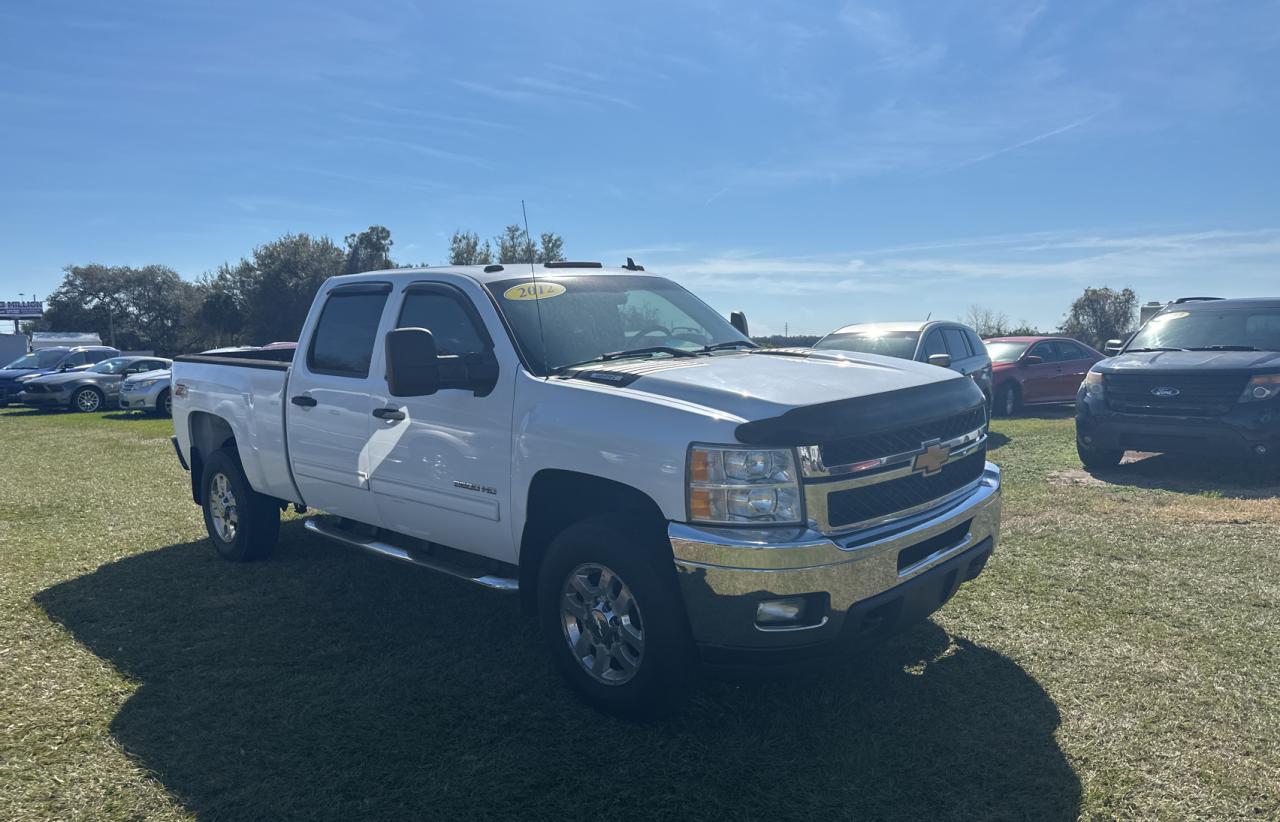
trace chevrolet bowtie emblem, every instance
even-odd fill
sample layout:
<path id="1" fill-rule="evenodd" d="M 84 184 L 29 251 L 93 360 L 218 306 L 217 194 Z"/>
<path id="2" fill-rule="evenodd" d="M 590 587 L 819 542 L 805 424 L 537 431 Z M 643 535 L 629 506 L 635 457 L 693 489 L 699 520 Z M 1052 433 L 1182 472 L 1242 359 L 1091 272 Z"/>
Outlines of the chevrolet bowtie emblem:
<path id="1" fill-rule="evenodd" d="M 950 448 L 936 442 L 926 446 L 923 451 L 915 456 L 912 465 L 913 471 L 921 472 L 926 476 L 936 475 L 948 461 L 950 457 Z"/>

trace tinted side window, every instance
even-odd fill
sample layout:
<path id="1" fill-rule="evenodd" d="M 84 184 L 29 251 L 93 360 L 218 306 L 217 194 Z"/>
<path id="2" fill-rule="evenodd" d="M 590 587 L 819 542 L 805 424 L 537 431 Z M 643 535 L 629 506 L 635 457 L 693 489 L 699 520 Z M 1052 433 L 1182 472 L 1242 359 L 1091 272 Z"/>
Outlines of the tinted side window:
<path id="1" fill-rule="evenodd" d="M 1041 358 L 1044 363 L 1056 362 L 1059 361 L 1058 352 L 1055 346 L 1050 342 L 1041 342 L 1032 347 L 1027 356 L 1037 356 Z"/>
<path id="2" fill-rule="evenodd" d="M 468 304 L 464 303 L 465 295 L 454 295 L 442 289 L 438 290 L 411 291 L 406 295 L 397 324 L 397 328 L 424 328 L 432 332 L 438 353 L 456 355 L 482 352 L 490 346 L 487 337 L 477 326 Z"/>
<path id="3" fill-rule="evenodd" d="M 96 350 L 88 352 L 88 362 L 93 363 L 97 363 L 117 355 L 117 353 L 109 350 Z"/>
<path id="4" fill-rule="evenodd" d="M 938 330 L 933 330 L 926 335 L 923 345 L 923 358 L 927 361 L 928 357 L 937 354 L 943 354 L 948 353 L 944 345 L 941 334 Z"/>
<path id="5" fill-rule="evenodd" d="M 69 355 L 62 361 L 61 365 L 65 367 L 74 367 L 84 365 L 90 362 L 85 352 L 76 352 Z"/>
<path id="6" fill-rule="evenodd" d="M 1067 361 L 1083 359 L 1087 356 L 1083 349 L 1075 343 L 1067 341 L 1058 341 L 1056 344 L 1062 360 Z"/>
<path id="7" fill-rule="evenodd" d="M 977 355 L 986 355 L 986 350 L 985 345 L 975 331 L 965 329 L 964 334 L 969 343 L 972 352 Z"/>
<path id="8" fill-rule="evenodd" d="M 321 314 L 308 351 L 308 367 L 312 372 L 359 378 L 367 377 L 375 338 L 390 286 L 337 289 L 329 295 Z"/>
<path id="9" fill-rule="evenodd" d="M 967 358 L 973 354 L 969 349 L 967 341 L 964 334 L 960 329 L 952 328 L 944 328 L 942 332 L 947 350 L 953 361 Z"/>

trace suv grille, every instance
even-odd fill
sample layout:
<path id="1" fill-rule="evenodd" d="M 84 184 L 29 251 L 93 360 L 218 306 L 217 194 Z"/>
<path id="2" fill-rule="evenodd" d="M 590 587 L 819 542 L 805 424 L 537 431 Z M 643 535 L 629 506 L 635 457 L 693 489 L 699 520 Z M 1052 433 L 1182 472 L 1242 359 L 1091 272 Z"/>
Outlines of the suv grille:
<path id="1" fill-rule="evenodd" d="M 959 490 L 980 477 L 985 467 L 986 451 L 985 446 L 972 454 L 943 466 L 940 472 L 932 476 L 915 473 L 893 480 L 832 492 L 828 497 L 828 521 L 831 526 L 838 527 L 880 518 L 920 506 Z"/>
<path id="2" fill-rule="evenodd" d="M 827 467 L 845 465 L 863 460 L 900 454 L 920 450 L 922 443 L 937 439 L 947 441 L 981 428 L 987 423 L 986 412 L 984 406 L 976 406 L 968 411 L 943 419 L 882 433 L 844 439 L 821 445 L 822 461 Z"/>
<path id="3" fill-rule="evenodd" d="M 1247 375 L 1225 374 L 1104 374 L 1106 403 L 1111 410 L 1124 413 L 1162 415 L 1220 416 L 1231 410 L 1241 396 L 1248 379 Z M 1159 396 L 1152 392 L 1163 388 L 1175 389 L 1177 393 L 1171 396 Z"/>

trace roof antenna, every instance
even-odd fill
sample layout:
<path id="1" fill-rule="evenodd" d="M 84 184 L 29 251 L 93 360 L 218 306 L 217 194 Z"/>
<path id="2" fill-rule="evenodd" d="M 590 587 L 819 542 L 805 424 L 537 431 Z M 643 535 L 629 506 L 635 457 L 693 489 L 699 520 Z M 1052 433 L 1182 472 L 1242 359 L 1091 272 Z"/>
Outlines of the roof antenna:
<path id="1" fill-rule="evenodd" d="M 928 322 L 930 320 L 932 311 L 929 311 L 926 317 L 926 322 Z"/>
<path id="2" fill-rule="evenodd" d="M 528 226 L 527 209 L 523 198 L 521 202 L 526 241 L 526 250 L 530 252 L 529 260 L 538 325 L 542 362 L 544 370 L 544 379 L 549 379 L 550 371 L 542 317 L 540 305 L 540 292 L 533 255 L 533 246 Z"/>

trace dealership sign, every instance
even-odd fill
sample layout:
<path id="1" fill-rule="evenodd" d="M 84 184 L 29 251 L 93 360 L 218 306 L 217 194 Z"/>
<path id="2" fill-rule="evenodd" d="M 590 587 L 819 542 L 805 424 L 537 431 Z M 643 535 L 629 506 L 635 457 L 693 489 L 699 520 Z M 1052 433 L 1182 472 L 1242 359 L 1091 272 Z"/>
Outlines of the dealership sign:
<path id="1" fill-rule="evenodd" d="M 9 301 L 0 303 L 0 319 L 16 320 L 33 319 L 39 319 L 43 313 L 43 305 L 41 301 Z"/>

